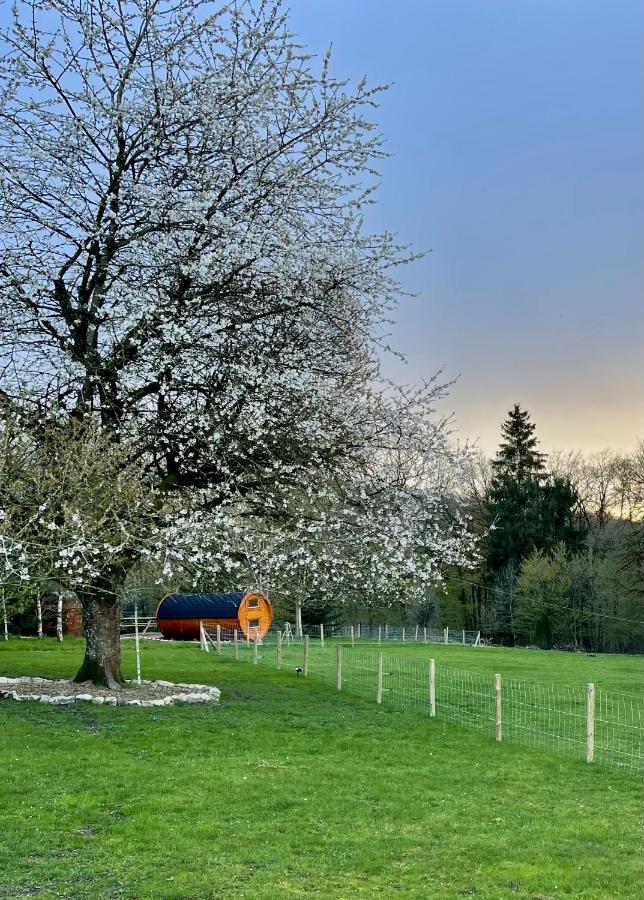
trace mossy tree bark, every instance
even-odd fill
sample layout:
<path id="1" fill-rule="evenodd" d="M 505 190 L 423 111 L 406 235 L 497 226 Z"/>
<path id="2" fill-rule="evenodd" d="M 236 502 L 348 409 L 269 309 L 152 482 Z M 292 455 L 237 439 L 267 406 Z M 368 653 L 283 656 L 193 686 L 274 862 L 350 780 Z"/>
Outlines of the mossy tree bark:
<path id="1" fill-rule="evenodd" d="M 86 643 L 84 660 L 74 680 L 78 682 L 90 681 L 95 684 L 117 689 L 125 683 L 121 670 L 120 619 L 120 605 L 117 598 L 112 595 L 97 594 L 81 596 L 83 611 L 83 621 Z"/>

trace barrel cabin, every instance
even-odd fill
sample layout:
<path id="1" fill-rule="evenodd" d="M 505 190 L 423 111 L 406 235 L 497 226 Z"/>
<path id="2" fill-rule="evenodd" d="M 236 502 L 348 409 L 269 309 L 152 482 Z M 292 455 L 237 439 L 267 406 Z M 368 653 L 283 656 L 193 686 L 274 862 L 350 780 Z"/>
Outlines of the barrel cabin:
<path id="1" fill-rule="evenodd" d="M 160 601 L 156 614 L 157 626 L 164 638 L 178 640 L 192 640 L 200 638 L 200 621 L 211 634 L 219 624 L 223 638 L 231 640 L 236 629 L 241 638 L 256 639 L 261 640 L 271 626 L 273 616 L 271 603 L 263 593 L 239 591 L 238 592 L 218 593 L 169 594 Z"/>

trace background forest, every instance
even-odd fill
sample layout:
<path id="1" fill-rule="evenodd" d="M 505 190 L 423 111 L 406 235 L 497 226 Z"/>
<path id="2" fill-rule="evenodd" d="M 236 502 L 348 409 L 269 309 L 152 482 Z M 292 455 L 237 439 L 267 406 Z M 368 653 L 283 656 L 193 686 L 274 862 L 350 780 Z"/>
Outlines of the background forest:
<path id="1" fill-rule="evenodd" d="M 641 650 L 644 645 L 644 446 L 641 440 L 634 453 L 603 452 L 587 456 L 577 452 L 540 453 L 535 426 L 526 410 L 515 404 L 502 427 L 502 438 L 496 457 L 490 461 L 480 454 L 472 462 L 465 500 L 473 519 L 473 527 L 481 540 L 481 564 L 474 575 L 463 570 L 449 572 L 445 591 L 436 594 L 437 616 L 444 624 L 478 629 L 499 643 L 600 651 Z"/>

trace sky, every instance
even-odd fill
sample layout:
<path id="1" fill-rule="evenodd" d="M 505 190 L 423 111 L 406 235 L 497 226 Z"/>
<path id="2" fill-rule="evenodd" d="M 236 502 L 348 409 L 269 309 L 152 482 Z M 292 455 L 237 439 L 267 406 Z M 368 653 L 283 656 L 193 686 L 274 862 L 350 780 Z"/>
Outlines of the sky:
<path id="1" fill-rule="evenodd" d="M 385 374 L 404 383 L 416 383 L 442 369 L 444 381 L 456 380 L 441 411 L 454 413 L 455 434 L 493 454 L 507 409 L 517 401 L 530 411 L 544 449 L 630 449 L 644 433 L 644 234 L 641 41 L 644 30 L 644 4 L 639 0 L 290 0 L 291 27 L 315 54 L 333 45 L 333 73 L 357 80 L 365 73 L 372 83 L 392 83 L 375 115 L 392 157 L 381 163 L 382 182 L 377 202 L 368 212 L 368 226 L 375 230 L 391 230 L 425 257 L 400 273 L 404 288 L 417 296 L 401 299 L 390 341 L 407 359 L 383 358 Z M 7 23 L 9 5 L 0 0 L 0 22 Z"/>
<path id="2" fill-rule="evenodd" d="M 401 301 L 392 333 L 392 344 L 406 355 L 407 363 L 384 359 L 386 374 L 412 384 L 443 367 L 445 380 L 457 379 L 444 409 L 454 412 L 456 434 L 494 453 L 506 410 L 517 401 L 530 410 L 544 449 L 630 449 L 644 433 L 644 234 L 641 47 L 644 6 L 640 0 L 290 0 L 291 26 L 315 53 L 333 45 L 334 74 L 392 84 L 375 115 L 392 156 L 381 164 L 382 181 L 378 203 L 369 211 L 369 227 L 393 230 L 404 242 L 429 253 L 402 273 L 403 286 L 417 295 Z"/>

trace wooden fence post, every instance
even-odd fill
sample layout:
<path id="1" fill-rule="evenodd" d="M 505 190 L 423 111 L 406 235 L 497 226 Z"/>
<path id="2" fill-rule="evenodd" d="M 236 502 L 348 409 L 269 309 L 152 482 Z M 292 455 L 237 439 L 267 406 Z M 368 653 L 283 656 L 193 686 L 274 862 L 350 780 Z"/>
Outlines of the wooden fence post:
<path id="1" fill-rule="evenodd" d="M 425 625 L 423 628 L 423 640 L 426 645 L 427 643 L 427 629 Z"/>
<path id="2" fill-rule="evenodd" d="M 378 652 L 377 659 L 377 695 L 376 700 L 377 704 L 382 704 L 383 677 L 383 654 Z"/>
<path id="3" fill-rule="evenodd" d="M 238 660 L 238 633 L 237 629 L 234 629 L 233 642 L 234 654 L 234 658 Z"/>
<path id="4" fill-rule="evenodd" d="M 586 759 L 587 763 L 594 763 L 594 758 L 595 719 L 595 683 L 587 683 L 586 700 Z"/>
<path id="5" fill-rule="evenodd" d="M 402 630 L 402 642 L 405 643 L 405 628 L 403 625 Z"/>
<path id="6" fill-rule="evenodd" d="M 480 631 L 477 632 L 477 637 L 475 641 L 474 646 L 480 646 L 480 639 L 481 641 Z"/>
<path id="7" fill-rule="evenodd" d="M 354 628 L 352 624 L 350 627 L 350 634 L 352 649 L 355 645 Z"/>
<path id="8" fill-rule="evenodd" d="M 430 717 L 436 717 L 436 703 L 435 680 L 435 661 L 432 657 L 429 662 L 429 699 Z"/>
<path id="9" fill-rule="evenodd" d="M 358 623 L 357 628 L 357 636 L 359 640 L 361 637 L 361 623 Z"/>
<path id="10" fill-rule="evenodd" d="M 202 652 L 209 652 L 209 649 L 205 634 L 205 631 L 202 620 L 199 621 L 200 640 L 200 644 Z"/>
<path id="11" fill-rule="evenodd" d="M 445 627 L 444 630 L 444 644 L 448 644 L 448 641 L 449 631 L 448 627 Z"/>
<path id="12" fill-rule="evenodd" d="M 342 646 L 338 645 L 336 649 L 336 686 L 339 691 L 342 689 Z"/>
<path id="13" fill-rule="evenodd" d="M 382 627 L 380 626 L 378 626 L 378 643 L 381 644 L 382 640 Z"/>
<path id="14" fill-rule="evenodd" d="M 309 637 L 304 635 L 303 663 L 303 676 L 308 678 L 309 656 Z"/>
<path id="15" fill-rule="evenodd" d="M 417 643 L 419 636 L 419 627 L 420 626 L 416 625 L 415 632 L 415 640 Z"/>
<path id="16" fill-rule="evenodd" d="M 135 600 L 134 609 L 135 642 L 137 684 L 141 685 L 141 671 L 140 648 L 138 613 L 138 605 Z M 62 640 L 62 636 L 58 639 Z"/>
<path id="17" fill-rule="evenodd" d="M 256 664 L 258 663 L 258 635 L 256 630 L 254 637 L 253 644 L 253 663 Z"/>
<path id="18" fill-rule="evenodd" d="M 221 656 L 221 628 L 220 624 L 216 624 L 216 637 L 217 653 Z"/>
<path id="19" fill-rule="evenodd" d="M 386 624 L 385 627 L 385 639 L 387 642 L 388 638 L 388 624 Z"/>
<path id="20" fill-rule="evenodd" d="M 465 631 L 463 628 L 462 633 L 462 644 L 465 645 L 466 641 Z"/>
<path id="21" fill-rule="evenodd" d="M 281 668 L 282 646 L 282 636 L 281 631 L 278 630 L 276 637 L 276 668 L 279 669 Z"/>
<path id="22" fill-rule="evenodd" d="M 501 675 L 497 673 L 494 677 L 495 681 L 495 725 L 496 741 L 500 742 L 502 739 L 502 680 Z"/>
<path id="23" fill-rule="evenodd" d="M 324 647 L 324 625 L 320 623 L 320 637 L 321 647 Z"/>

